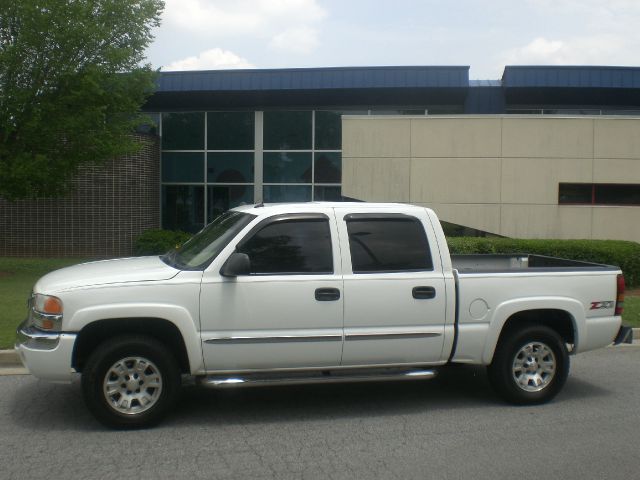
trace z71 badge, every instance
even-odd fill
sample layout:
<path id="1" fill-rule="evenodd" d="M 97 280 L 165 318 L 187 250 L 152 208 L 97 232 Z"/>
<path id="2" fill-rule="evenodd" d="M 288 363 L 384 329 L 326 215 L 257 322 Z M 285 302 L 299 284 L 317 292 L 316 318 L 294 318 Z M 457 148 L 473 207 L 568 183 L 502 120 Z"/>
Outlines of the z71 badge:
<path id="1" fill-rule="evenodd" d="M 598 301 L 594 302 L 591 302 L 591 305 L 590 310 L 605 309 L 610 309 L 614 308 L 615 304 L 615 302 L 611 301 Z"/>

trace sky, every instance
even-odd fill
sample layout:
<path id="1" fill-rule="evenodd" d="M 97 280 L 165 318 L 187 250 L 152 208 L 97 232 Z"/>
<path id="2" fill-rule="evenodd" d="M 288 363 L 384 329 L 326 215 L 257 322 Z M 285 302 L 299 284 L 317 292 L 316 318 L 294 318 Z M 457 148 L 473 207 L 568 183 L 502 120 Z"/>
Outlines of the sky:
<path id="1" fill-rule="evenodd" d="M 164 71 L 242 68 L 278 68 L 389 65 L 469 65 L 471 79 L 500 79 L 505 65 L 613 65 L 640 66 L 640 0 L 307 0 L 167 0 L 161 26 L 155 32 L 155 40 L 147 51 L 148 62 Z"/>

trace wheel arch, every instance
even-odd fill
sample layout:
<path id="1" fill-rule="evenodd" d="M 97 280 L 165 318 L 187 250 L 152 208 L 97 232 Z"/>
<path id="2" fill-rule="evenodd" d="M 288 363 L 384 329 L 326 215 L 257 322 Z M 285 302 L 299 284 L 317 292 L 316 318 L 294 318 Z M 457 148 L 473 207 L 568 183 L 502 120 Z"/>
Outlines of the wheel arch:
<path id="1" fill-rule="evenodd" d="M 584 328 L 584 310 L 581 303 L 572 299 L 539 299 L 538 301 L 514 302 L 509 302 L 500 306 L 493 317 L 482 357 L 483 364 L 491 364 L 497 345 L 503 336 L 515 329 L 530 325 L 544 325 L 557 332 L 566 343 L 578 345 Z"/>
<path id="2" fill-rule="evenodd" d="M 166 345 L 174 354 L 182 373 L 191 373 L 192 364 L 186 342 L 180 329 L 172 322 L 164 318 L 144 317 L 137 317 L 133 318 L 109 318 L 92 321 L 86 325 L 78 332 L 72 354 L 72 368 L 81 373 L 87 360 L 93 351 L 106 340 L 128 334 L 142 335 L 156 339 Z"/>

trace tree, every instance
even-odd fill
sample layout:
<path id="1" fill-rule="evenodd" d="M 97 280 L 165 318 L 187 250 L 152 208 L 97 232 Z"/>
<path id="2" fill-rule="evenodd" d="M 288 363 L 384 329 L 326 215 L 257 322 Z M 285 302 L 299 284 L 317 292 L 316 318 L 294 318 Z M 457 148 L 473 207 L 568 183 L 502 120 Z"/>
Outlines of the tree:
<path id="1" fill-rule="evenodd" d="M 164 4 L 163 0 L 0 0 L 0 197 L 11 200 L 64 194 L 69 189 L 71 180 L 81 165 L 101 161 L 135 151 L 137 144 L 131 133 L 143 118 L 139 108 L 154 89 L 155 73 L 148 64 L 143 64 L 145 50 L 153 38 L 152 29 L 158 26 Z"/>

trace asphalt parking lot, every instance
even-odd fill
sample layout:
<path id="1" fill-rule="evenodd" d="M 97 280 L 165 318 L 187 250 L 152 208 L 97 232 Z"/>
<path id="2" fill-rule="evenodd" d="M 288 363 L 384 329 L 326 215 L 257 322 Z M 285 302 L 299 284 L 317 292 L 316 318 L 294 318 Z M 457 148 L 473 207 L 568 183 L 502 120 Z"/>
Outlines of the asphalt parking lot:
<path id="1" fill-rule="evenodd" d="M 462 367 L 442 372 L 437 380 L 422 382 L 289 387 L 216 391 L 187 387 L 177 410 L 158 428 L 141 431 L 116 432 L 103 429 L 85 410 L 78 382 L 71 385 L 48 384 L 27 376 L 0 376 L 0 479 L 48 478 L 82 479 L 163 478 L 312 478 L 333 479 L 406 478 L 497 479 L 506 478 L 621 479 L 640 478 L 638 455 L 640 447 L 640 347 L 624 346 L 583 354 L 573 358 L 572 373 L 563 393 L 551 404 L 537 407 L 513 407 L 502 404 L 489 389 L 483 369 Z"/>

